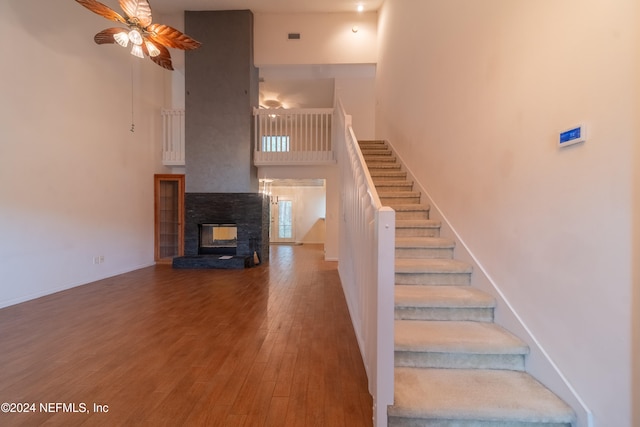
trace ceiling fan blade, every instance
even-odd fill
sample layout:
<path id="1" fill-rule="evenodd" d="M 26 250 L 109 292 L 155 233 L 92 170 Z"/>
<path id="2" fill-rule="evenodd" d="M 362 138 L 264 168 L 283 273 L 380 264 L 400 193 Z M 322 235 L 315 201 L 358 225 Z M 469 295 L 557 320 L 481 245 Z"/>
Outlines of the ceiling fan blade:
<path id="1" fill-rule="evenodd" d="M 162 67 L 168 70 L 173 71 L 174 69 L 172 65 L 171 56 L 169 50 L 164 46 L 154 42 L 154 45 L 160 50 L 160 54 L 156 56 L 150 56 L 147 48 L 144 42 L 142 46 L 144 52 L 153 62 Z"/>
<path id="2" fill-rule="evenodd" d="M 94 41 L 98 44 L 117 43 L 115 39 L 114 40 L 114 35 L 121 32 L 127 32 L 122 28 L 109 28 L 104 30 L 103 30 L 98 33 L 94 36 Z"/>
<path id="3" fill-rule="evenodd" d="M 156 42 L 165 46 L 185 50 L 190 50 L 195 49 L 201 46 L 201 43 L 184 34 L 178 30 L 169 26 L 161 24 L 153 24 L 146 28 L 146 31 L 149 32 L 149 37 Z"/>
<path id="4" fill-rule="evenodd" d="M 75 0 L 80 4 L 95 13 L 102 16 L 107 19 L 123 23 L 124 24 L 126 23 L 125 19 L 119 14 L 107 6 L 95 0 Z"/>
<path id="5" fill-rule="evenodd" d="M 143 28 L 149 26 L 152 22 L 152 14 L 150 5 L 147 0 L 119 0 L 120 6 L 125 13 L 129 18 L 130 21 L 139 23 Z"/>

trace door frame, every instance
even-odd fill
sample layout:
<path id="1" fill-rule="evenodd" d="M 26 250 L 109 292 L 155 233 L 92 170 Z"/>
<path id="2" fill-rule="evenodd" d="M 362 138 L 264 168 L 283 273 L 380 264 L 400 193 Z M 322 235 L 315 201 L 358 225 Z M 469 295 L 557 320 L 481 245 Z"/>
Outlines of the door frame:
<path id="1" fill-rule="evenodd" d="M 184 256 L 184 218 L 185 210 L 184 206 L 185 192 L 185 174 L 154 174 L 154 259 L 156 263 L 171 263 L 173 258 L 160 258 L 160 239 L 161 229 L 160 225 L 161 221 L 160 212 L 161 205 L 160 198 L 160 186 L 163 181 L 174 181 L 178 183 L 177 210 L 178 232 L 178 252 L 177 256 Z"/>
<path id="2" fill-rule="evenodd" d="M 285 196 L 277 195 L 279 196 L 273 196 L 271 202 L 270 235 L 270 243 L 295 243 L 295 202 L 294 197 L 285 195 Z M 280 207 L 279 205 L 280 201 L 291 201 L 291 238 L 280 238 L 279 233 L 279 215 Z"/>

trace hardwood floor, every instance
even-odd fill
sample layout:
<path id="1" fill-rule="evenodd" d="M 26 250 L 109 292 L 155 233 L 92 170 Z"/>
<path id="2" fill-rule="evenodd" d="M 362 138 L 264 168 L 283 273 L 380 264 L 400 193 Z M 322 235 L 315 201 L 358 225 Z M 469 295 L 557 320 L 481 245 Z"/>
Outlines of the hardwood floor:
<path id="1" fill-rule="evenodd" d="M 367 389 L 366 376 L 340 284 L 335 263 L 322 261 L 322 246 L 306 245 L 302 246 L 271 246 L 270 263 L 247 270 L 174 270 L 168 266 L 156 266 L 118 276 L 0 310 L 0 402 L 35 403 L 30 413 L 0 413 L 0 426 L 189 425 L 202 426 L 371 426 L 372 401 Z M 94 404 L 108 406 L 108 412 L 94 411 Z"/>

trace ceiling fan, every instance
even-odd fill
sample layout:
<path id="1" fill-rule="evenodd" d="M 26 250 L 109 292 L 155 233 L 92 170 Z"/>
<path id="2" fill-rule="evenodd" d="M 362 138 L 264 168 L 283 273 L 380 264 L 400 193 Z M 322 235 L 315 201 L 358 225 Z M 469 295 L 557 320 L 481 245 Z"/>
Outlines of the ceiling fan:
<path id="1" fill-rule="evenodd" d="M 107 19 L 118 22 L 127 26 L 127 28 L 108 28 L 96 34 L 93 40 L 98 44 L 116 43 L 124 47 L 132 44 L 131 54 L 140 58 L 147 56 L 156 64 L 168 70 L 173 70 L 171 56 L 168 47 L 186 50 L 191 50 L 200 47 L 201 43 L 184 34 L 178 30 L 166 25 L 152 23 L 152 16 L 150 4 L 147 0 L 119 0 L 120 6 L 124 12 L 126 17 L 122 16 L 111 8 L 95 0 L 75 0 L 80 4 L 95 13 Z"/>

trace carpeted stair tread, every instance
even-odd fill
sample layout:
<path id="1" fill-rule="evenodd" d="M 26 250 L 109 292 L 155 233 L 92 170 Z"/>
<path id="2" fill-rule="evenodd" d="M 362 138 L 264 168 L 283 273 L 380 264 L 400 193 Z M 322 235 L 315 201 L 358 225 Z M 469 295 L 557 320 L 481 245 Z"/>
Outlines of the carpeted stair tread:
<path id="1" fill-rule="evenodd" d="M 439 369 L 396 367 L 395 372 L 395 402 L 388 410 L 391 426 L 396 418 L 411 418 L 416 420 L 415 425 L 419 425 L 423 421 L 445 421 L 449 424 L 429 424 L 433 425 L 456 425 L 456 421 L 475 421 L 496 422 L 496 425 L 508 425 L 504 423 L 571 423 L 575 421 L 575 415 L 571 409 L 550 391 L 527 373 L 516 371 L 476 369 Z"/>
<path id="2" fill-rule="evenodd" d="M 396 237 L 395 242 L 395 247 L 398 248 L 455 248 L 455 241 L 451 239 L 446 238 L 434 237 Z"/>
<path id="3" fill-rule="evenodd" d="M 461 308 L 494 308 L 496 303 L 494 297 L 478 289 L 467 286 L 425 286 L 403 285 L 396 285 L 394 289 L 395 291 L 395 302 L 396 306 L 414 307 Z"/>
<path id="4" fill-rule="evenodd" d="M 432 273 L 472 273 L 472 266 L 465 262 L 453 259 L 396 259 L 395 264 L 395 269 L 396 273 L 421 273 L 425 272 Z"/>
<path id="5" fill-rule="evenodd" d="M 455 353 L 492 354 L 514 354 L 521 355 L 528 354 L 528 346 L 518 338 L 493 323 L 461 321 L 433 321 L 395 320 L 395 351 Z"/>

